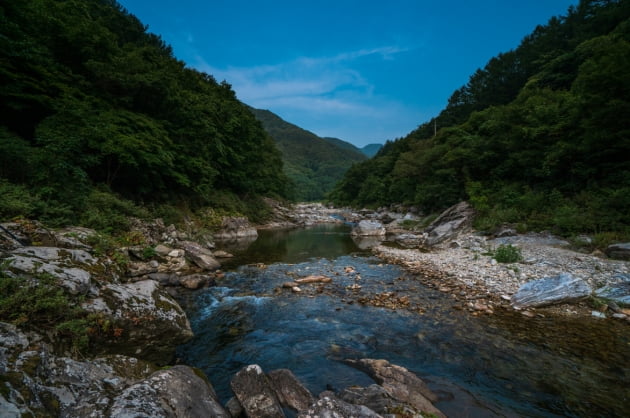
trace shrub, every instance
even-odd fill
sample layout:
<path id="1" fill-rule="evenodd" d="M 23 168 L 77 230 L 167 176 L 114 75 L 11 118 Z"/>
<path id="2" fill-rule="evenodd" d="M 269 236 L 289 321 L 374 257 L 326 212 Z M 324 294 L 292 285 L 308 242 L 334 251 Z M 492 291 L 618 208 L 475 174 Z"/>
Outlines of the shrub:
<path id="1" fill-rule="evenodd" d="M 506 245 L 502 244 L 495 250 L 493 255 L 497 262 L 504 263 L 513 263 L 517 262 L 522 261 L 522 256 L 520 248 L 513 246 L 510 244 Z"/>

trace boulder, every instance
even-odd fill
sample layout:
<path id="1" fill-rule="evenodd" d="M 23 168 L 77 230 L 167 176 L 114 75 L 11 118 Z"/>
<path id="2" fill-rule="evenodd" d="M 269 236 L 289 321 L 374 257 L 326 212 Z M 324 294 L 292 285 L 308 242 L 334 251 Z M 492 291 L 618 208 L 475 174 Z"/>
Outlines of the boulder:
<path id="1" fill-rule="evenodd" d="M 609 245 L 605 251 L 606 255 L 611 258 L 619 259 L 624 260 L 630 260 L 630 243 L 617 243 L 615 244 Z"/>
<path id="2" fill-rule="evenodd" d="M 290 370 L 286 369 L 279 369 L 270 372 L 268 375 L 269 381 L 281 404 L 297 411 L 307 410 L 309 406 L 315 402 L 315 399 L 310 392 L 302 384 Z"/>
<path id="3" fill-rule="evenodd" d="M 201 274 L 193 274 L 191 275 L 184 276 L 179 279 L 179 284 L 183 287 L 188 289 L 195 290 L 205 286 L 212 281 L 209 276 Z"/>
<path id="4" fill-rule="evenodd" d="M 351 404 L 362 405 L 367 407 L 377 413 L 385 416 L 395 410 L 404 415 L 402 416 L 415 416 L 417 412 L 408 405 L 395 399 L 382 387 L 376 384 L 365 387 L 351 386 L 341 391 L 337 396 L 342 400 Z"/>
<path id="5" fill-rule="evenodd" d="M 41 336 L 31 333 L 26 334 L 10 324 L 0 323 L 0 372 L 3 389 L 0 395 L 0 416 L 14 416 L 18 410 L 18 416 L 58 416 L 65 417 L 88 416 L 105 416 L 108 406 L 112 401 L 111 395 L 120 391 L 139 380 L 145 378 L 155 371 L 155 367 L 136 358 L 114 355 L 86 361 L 80 361 L 67 357 L 55 355 L 51 347 L 43 341 Z"/>
<path id="6" fill-rule="evenodd" d="M 389 363 L 387 360 L 379 359 L 362 359 L 358 360 L 346 360 L 346 363 L 366 373 L 371 377 L 394 399 L 410 406 L 416 410 L 433 414 L 439 417 L 446 417 L 432 404 L 439 399 L 428 387 L 424 382 L 413 373 L 403 367 Z"/>
<path id="7" fill-rule="evenodd" d="M 474 215 L 474 209 L 466 202 L 460 202 L 446 210 L 427 227 L 424 231 L 425 235 L 424 240 L 424 244 L 428 246 L 433 246 L 453 238 L 457 237 L 460 233 L 468 231 L 472 227 L 472 223 Z"/>
<path id="8" fill-rule="evenodd" d="M 614 284 L 610 284 L 599 289 L 594 292 L 599 297 L 610 300 L 623 305 L 630 305 L 630 275 L 617 275 L 622 280 L 618 283 Z"/>
<path id="9" fill-rule="evenodd" d="M 59 285 L 72 294 L 81 294 L 96 293 L 96 288 L 92 282 L 90 270 L 95 266 L 96 259 L 87 252 L 80 249 L 65 249 L 54 247 L 19 247 L 12 251 L 6 262 L 9 270 L 23 275 L 32 276 L 43 274 L 48 274 L 59 280 Z"/>
<path id="10" fill-rule="evenodd" d="M 545 306 L 554 304 L 571 302 L 582 299 L 589 296 L 592 291 L 591 287 L 584 281 L 567 273 L 563 273 L 558 276 L 539 279 L 528 282 L 522 285 L 515 294 L 511 297 L 511 303 L 513 307 L 518 309 Z"/>
<path id="11" fill-rule="evenodd" d="M 117 417 L 136 417 L 140 416 L 153 417 L 208 417 L 229 418 L 230 416 L 218 401 L 215 391 L 209 383 L 200 377 L 189 367 L 180 365 L 153 373 L 150 377 L 127 388 L 114 398 L 110 411 L 110 416 Z"/>
<path id="12" fill-rule="evenodd" d="M 102 346 L 107 348 L 108 352 L 136 356 L 160 364 L 168 364 L 173 358 L 177 346 L 191 339 L 193 335 L 188 319 L 179 304 L 153 280 L 144 280 L 133 283 L 119 284 L 107 284 L 100 289 L 98 297 L 88 300 L 82 304 L 83 308 L 90 312 L 100 314 L 121 330 L 119 334 L 103 342 Z"/>
<path id="13" fill-rule="evenodd" d="M 320 394 L 319 399 L 306 410 L 301 411 L 297 418 L 327 417 L 336 418 L 350 417 L 373 418 L 382 418 L 382 416 L 365 406 L 351 404 L 339 399 L 330 391 L 325 391 Z"/>
<path id="14" fill-rule="evenodd" d="M 235 395 L 248 417 L 283 417 L 285 416 L 275 393 L 268 378 L 259 365 L 249 365 L 238 372 L 231 381 L 231 387 Z"/>
<path id="15" fill-rule="evenodd" d="M 369 220 L 362 220 L 352 230 L 351 234 L 357 236 L 383 236 L 386 234 L 386 230 L 381 222 Z"/>
<path id="16" fill-rule="evenodd" d="M 258 235 L 256 228 L 250 225 L 248 219 L 244 217 L 227 217 L 223 219 L 220 230 L 214 235 L 215 239 L 223 240 L 240 239 L 240 238 L 257 237 Z"/>
<path id="17" fill-rule="evenodd" d="M 195 264 L 202 269 L 207 270 L 215 270 L 220 268 L 220 264 L 214 257 L 211 251 L 194 242 L 188 241 L 183 241 L 181 244 L 186 253 L 186 257 Z"/>

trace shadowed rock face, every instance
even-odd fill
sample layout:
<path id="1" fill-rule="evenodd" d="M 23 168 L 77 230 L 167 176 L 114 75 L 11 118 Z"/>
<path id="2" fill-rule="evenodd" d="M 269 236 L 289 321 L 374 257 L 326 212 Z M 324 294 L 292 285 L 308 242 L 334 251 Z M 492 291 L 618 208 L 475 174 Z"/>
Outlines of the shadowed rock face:
<path id="1" fill-rule="evenodd" d="M 514 307 L 519 309 L 533 307 L 537 307 L 561 303 L 570 302 L 584 298 L 590 295 L 592 291 L 591 287 L 584 281 L 569 274 L 564 273 L 558 276 L 531 281 L 526 283 L 520 287 L 517 293 L 512 296 L 511 302 Z"/>
<path id="2" fill-rule="evenodd" d="M 424 244 L 428 246 L 433 246 L 455 237 L 460 233 L 466 231 L 471 228 L 474 214 L 474 209 L 466 202 L 461 202 L 446 210 L 427 227 L 424 232 L 425 234 Z"/>

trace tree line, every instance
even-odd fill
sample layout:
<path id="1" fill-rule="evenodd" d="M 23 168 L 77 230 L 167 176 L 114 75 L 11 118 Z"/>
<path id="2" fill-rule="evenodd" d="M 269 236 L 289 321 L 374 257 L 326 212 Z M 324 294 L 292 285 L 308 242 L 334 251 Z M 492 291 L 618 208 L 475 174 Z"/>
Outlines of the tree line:
<path id="1" fill-rule="evenodd" d="M 377 206 L 399 203 L 418 206 L 426 212 L 437 211 L 464 199 L 471 201 L 478 211 L 480 226 L 488 228 L 503 223 L 514 223 L 525 229 L 549 229 L 569 235 L 579 232 L 629 231 L 630 195 L 630 68 L 630 2 L 622 0 L 584 0 L 570 8 L 565 16 L 551 18 L 546 25 L 540 25 L 513 50 L 498 55 L 471 76 L 468 83 L 455 91 L 440 114 L 403 138 L 388 142 L 374 158 L 354 165 L 329 196 L 334 203 L 358 206 Z"/>

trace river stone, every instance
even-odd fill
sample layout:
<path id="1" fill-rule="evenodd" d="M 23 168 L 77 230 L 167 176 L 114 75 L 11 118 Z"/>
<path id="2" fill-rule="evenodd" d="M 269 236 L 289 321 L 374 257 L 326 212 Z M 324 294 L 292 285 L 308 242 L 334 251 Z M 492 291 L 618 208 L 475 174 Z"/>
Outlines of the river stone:
<path id="1" fill-rule="evenodd" d="M 630 242 L 628 243 L 619 243 L 613 244 L 607 247 L 605 251 L 606 255 L 611 258 L 626 260 L 630 260 Z"/>
<path id="2" fill-rule="evenodd" d="M 186 257 L 195 264 L 199 267 L 205 270 L 215 270 L 220 268 L 220 264 L 214 257 L 211 251 L 194 242 L 189 241 L 185 241 L 181 243 L 181 244 L 185 252 Z"/>
<path id="3" fill-rule="evenodd" d="M 611 300 L 618 303 L 625 305 L 630 305 L 630 276 L 621 276 L 624 280 L 620 283 L 608 285 L 596 290 L 595 294 L 599 297 Z"/>
<path id="4" fill-rule="evenodd" d="M 474 215 L 474 209 L 466 202 L 460 202 L 446 210 L 427 227 L 424 231 L 425 234 L 424 245 L 432 246 L 453 238 L 471 228 Z"/>
<path id="5" fill-rule="evenodd" d="M 208 382 L 198 376 L 190 367 L 180 365 L 164 370 L 157 371 L 148 378 L 129 387 L 116 397 L 110 410 L 110 417 L 208 417 L 229 418 L 230 416 L 220 404 L 213 388 Z"/>
<path id="6" fill-rule="evenodd" d="M 214 236 L 215 239 L 226 240 L 257 237 L 258 235 L 256 228 L 252 227 L 247 218 L 243 217 L 226 217 L 222 220 L 222 224 L 220 229 Z"/>
<path id="7" fill-rule="evenodd" d="M 289 369 L 279 369 L 270 372 L 268 376 L 270 383 L 282 405 L 289 407 L 297 411 L 305 410 L 316 401 L 312 394 L 303 385 Z"/>
<path id="8" fill-rule="evenodd" d="M 386 231 L 382 223 L 377 221 L 369 220 L 362 220 L 353 228 L 351 234 L 357 236 L 382 236 L 386 235 Z"/>
<path id="9" fill-rule="evenodd" d="M 511 299 L 512 306 L 518 309 L 545 306 L 554 304 L 571 302 L 582 299 L 589 296 L 592 291 L 591 287 L 584 281 L 567 273 L 563 273 L 558 276 L 539 279 L 528 282 L 521 286 Z"/>
<path id="10" fill-rule="evenodd" d="M 284 417 L 279 401 L 272 387 L 268 378 L 263 372 L 260 366 L 253 364 L 242 369 L 231 379 L 231 387 L 233 391 L 248 417 L 266 417 L 270 418 L 279 417 Z"/>
<path id="11" fill-rule="evenodd" d="M 379 384 L 380 384 L 391 397 L 399 401 L 407 404 L 420 411 L 428 412 L 440 417 L 446 417 L 432 404 L 439 399 L 428 387 L 424 382 L 413 373 L 403 367 L 389 363 L 387 360 L 379 359 L 361 359 L 359 360 L 346 360 L 345 362 L 353 367 L 365 372 Z"/>
<path id="12" fill-rule="evenodd" d="M 333 393 L 329 391 L 321 392 L 319 399 L 306 410 L 301 411 L 297 418 L 315 418 L 313 417 L 330 418 L 358 417 L 363 418 L 381 418 L 383 417 L 367 407 L 362 405 L 354 405 L 337 398 Z"/>
<path id="13" fill-rule="evenodd" d="M 144 280 L 133 283 L 119 284 L 107 284 L 101 288 L 98 297 L 88 300 L 81 305 L 88 311 L 103 315 L 123 331 L 121 336 L 108 340 L 105 345 L 110 352 L 140 357 L 159 364 L 168 364 L 173 358 L 176 347 L 192 338 L 193 334 L 188 320 L 183 310 L 176 301 L 153 280 Z"/>
<path id="14" fill-rule="evenodd" d="M 367 387 L 359 387 L 355 386 L 349 387 L 341 391 L 337 396 L 342 400 L 349 403 L 357 405 L 363 405 L 380 414 L 385 415 L 389 413 L 393 410 L 404 412 L 404 416 L 414 416 L 415 411 L 407 405 L 398 401 L 391 397 L 385 389 L 377 384 L 374 384 Z"/>

